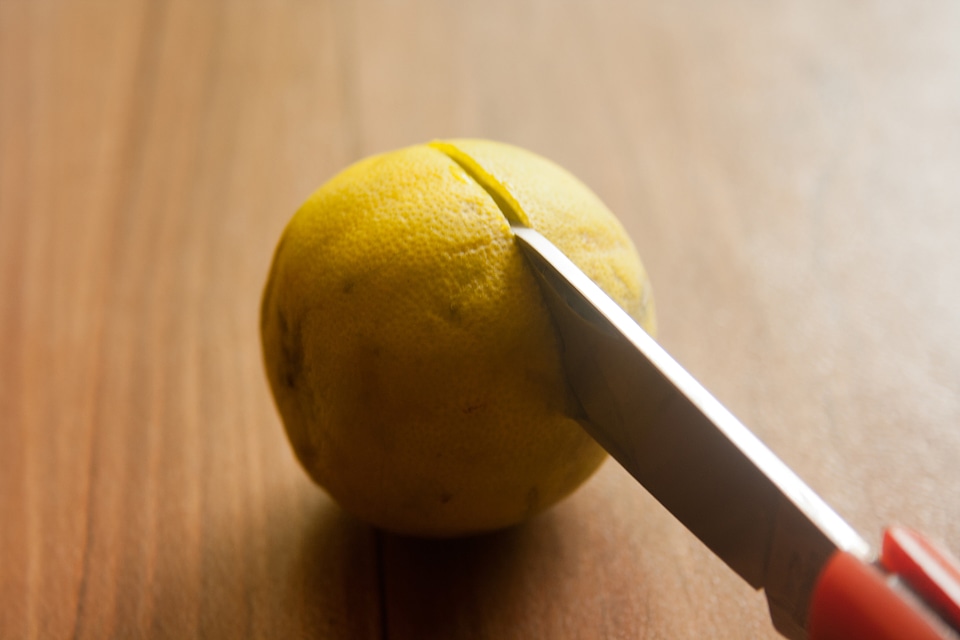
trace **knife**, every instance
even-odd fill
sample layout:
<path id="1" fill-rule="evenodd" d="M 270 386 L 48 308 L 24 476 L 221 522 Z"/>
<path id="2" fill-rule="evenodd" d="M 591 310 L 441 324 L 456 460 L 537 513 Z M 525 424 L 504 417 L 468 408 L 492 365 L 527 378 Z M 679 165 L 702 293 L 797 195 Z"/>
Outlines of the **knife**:
<path id="1" fill-rule="evenodd" d="M 664 350 L 641 327 L 544 236 L 517 220 L 510 227 L 537 277 L 560 338 L 563 364 L 568 382 L 582 409 L 581 424 L 634 478 L 747 583 L 764 592 L 775 629 L 790 639 L 953 640 L 960 638 L 960 562 L 913 530 L 894 526 L 885 531 L 879 556 L 873 552 L 867 542 Z"/>

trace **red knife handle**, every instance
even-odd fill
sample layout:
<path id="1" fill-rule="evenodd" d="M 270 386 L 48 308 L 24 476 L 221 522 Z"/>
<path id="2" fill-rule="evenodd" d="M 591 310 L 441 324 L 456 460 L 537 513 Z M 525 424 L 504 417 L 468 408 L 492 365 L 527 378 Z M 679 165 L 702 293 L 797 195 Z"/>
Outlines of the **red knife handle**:
<path id="1" fill-rule="evenodd" d="M 809 640 L 955 640 L 960 629 L 960 563 L 915 532 L 899 527 L 892 527 L 885 532 L 879 566 L 864 563 L 848 553 L 838 552 L 828 562 L 817 583 L 812 596 L 808 626 Z"/>
<path id="2" fill-rule="evenodd" d="M 919 596 L 956 629 L 960 631 L 960 561 L 915 531 L 902 527 L 890 527 L 884 534 L 880 562 L 886 570 L 903 578 Z"/>

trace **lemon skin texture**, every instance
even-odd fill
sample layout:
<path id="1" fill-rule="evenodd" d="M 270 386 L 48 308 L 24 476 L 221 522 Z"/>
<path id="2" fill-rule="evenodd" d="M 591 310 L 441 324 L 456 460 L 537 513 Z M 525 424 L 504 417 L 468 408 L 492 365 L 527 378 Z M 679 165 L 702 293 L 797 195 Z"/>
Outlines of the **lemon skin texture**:
<path id="1" fill-rule="evenodd" d="M 261 307 L 261 337 L 267 376 L 289 440 L 302 466 L 348 513 L 385 530 L 420 536 L 457 536 L 498 529 L 521 522 L 568 495 L 597 469 L 606 455 L 577 423 L 578 406 L 566 383 L 560 361 L 558 338 L 536 281 L 494 199 L 453 160 L 435 147 L 419 145 L 368 158 L 344 170 L 313 194 L 289 222 L 276 249 Z M 550 239 L 651 333 L 655 329 L 650 285 L 633 245 L 618 221 L 588 188 L 554 163 L 519 148 L 483 140 L 455 140 L 447 142 L 482 166 L 519 203 L 531 226 Z"/>

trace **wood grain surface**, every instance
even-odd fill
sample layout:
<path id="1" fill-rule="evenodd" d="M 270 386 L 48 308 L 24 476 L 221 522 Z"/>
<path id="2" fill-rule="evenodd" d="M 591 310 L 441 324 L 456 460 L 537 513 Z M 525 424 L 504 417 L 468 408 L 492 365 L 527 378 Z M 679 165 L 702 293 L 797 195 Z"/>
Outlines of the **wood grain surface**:
<path id="1" fill-rule="evenodd" d="M 440 137 L 477 135 L 522 145 L 560 162 L 594 188 L 629 228 L 655 283 L 663 344 L 871 541 L 892 521 L 915 525 L 960 552 L 960 26 L 957 2 L 681 2 L 391 1 L 0 0 L 0 638 L 774 638 L 762 595 L 745 586 L 612 462 L 570 499 L 524 526 L 481 538 L 436 542 L 382 535 L 341 512 L 298 468 L 286 442 L 261 369 L 257 308 L 273 246 L 291 213 L 321 182 L 363 155 Z"/>

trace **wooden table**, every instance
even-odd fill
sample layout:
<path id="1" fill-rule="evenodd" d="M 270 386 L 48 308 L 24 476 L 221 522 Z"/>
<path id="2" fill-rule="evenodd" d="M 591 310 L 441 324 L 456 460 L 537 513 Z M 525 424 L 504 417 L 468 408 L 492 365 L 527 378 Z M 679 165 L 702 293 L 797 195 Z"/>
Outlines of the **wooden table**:
<path id="1" fill-rule="evenodd" d="M 896 3 L 616 2 L 604 3 L 482 2 L 100 0 L 85 2 L 0 0 L 0 638 L 773 638 L 762 595 L 745 586 L 612 462 L 564 503 L 524 526 L 487 537 L 437 543 L 381 534 L 341 512 L 298 468 L 286 442 L 261 369 L 257 322 L 259 298 L 274 244 L 291 213 L 312 190 L 347 164 L 367 154 L 440 137 L 479 136 L 515 143 L 552 158 L 589 183 L 627 225 L 657 287 L 662 343 L 874 544 L 884 523 L 908 522 L 960 551 L 960 13 L 955 2 Z"/>

